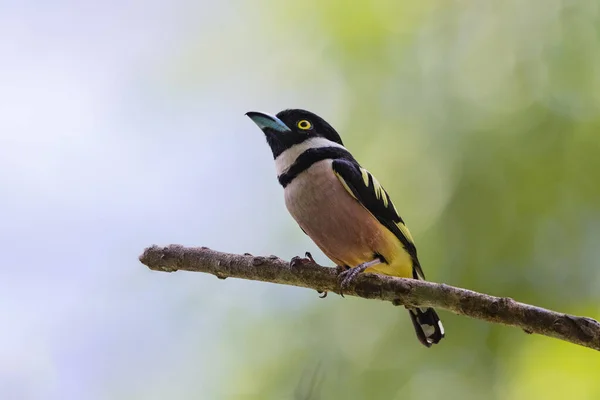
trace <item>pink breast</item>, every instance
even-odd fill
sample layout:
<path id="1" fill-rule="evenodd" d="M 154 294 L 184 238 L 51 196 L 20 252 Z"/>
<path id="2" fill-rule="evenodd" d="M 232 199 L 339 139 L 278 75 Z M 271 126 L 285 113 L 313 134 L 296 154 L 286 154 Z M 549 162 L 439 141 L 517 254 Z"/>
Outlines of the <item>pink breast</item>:
<path id="1" fill-rule="evenodd" d="M 286 205 L 292 216 L 323 252 L 338 265 L 346 265 L 355 266 L 363 262 L 371 260 L 379 242 L 383 241 L 380 223 L 355 199 L 347 192 L 331 169 L 331 160 L 325 160 L 315 164 L 306 171 L 298 176 L 285 190 Z"/>

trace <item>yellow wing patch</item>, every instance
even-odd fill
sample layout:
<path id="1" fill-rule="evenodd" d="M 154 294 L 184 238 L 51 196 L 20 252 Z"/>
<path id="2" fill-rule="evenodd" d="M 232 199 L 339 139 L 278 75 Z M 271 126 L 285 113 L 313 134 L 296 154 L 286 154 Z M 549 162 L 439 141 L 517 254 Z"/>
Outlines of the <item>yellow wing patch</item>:
<path id="1" fill-rule="evenodd" d="M 345 189 L 351 196 L 357 200 L 358 200 L 348 185 L 344 179 L 340 174 L 335 171 L 334 172 L 334 173 Z"/>
<path id="2" fill-rule="evenodd" d="M 406 225 L 401 222 L 396 223 L 396 224 L 402 233 L 410 242 L 414 244 L 414 240 L 409 230 Z"/>
<path id="3" fill-rule="evenodd" d="M 361 167 L 360 169 L 365 186 L 369 188 L 369 176 L 373 183 L 373 188 L 375 195 L 377 199 L 382 201 L 385 207 L 389 206 L 388 205 L 388 196 L 386 192 L 376 178 L 370 173 L 365 169 Z"/>
<path id="4" fill-rule="evenodd" d="M 369 185 L 369 177 L 370 173 L 365 169 L 364 168 L 360 168 L 361 173 L 364 184 L 367 188 Z"/>

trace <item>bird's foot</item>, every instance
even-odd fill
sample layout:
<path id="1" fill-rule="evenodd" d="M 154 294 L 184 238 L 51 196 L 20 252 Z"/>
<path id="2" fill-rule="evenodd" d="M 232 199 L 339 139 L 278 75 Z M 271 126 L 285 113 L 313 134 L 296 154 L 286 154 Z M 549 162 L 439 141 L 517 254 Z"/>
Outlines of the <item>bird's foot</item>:
<path id="1" fill-rule="evenodd" d="M 338 274 L 338 279 L 340 282 L 340 295 L 344 298 L 343 292 L 349 287 L 352 282 L 359 274 L 363 272 L 370 267 L 381 263 L 381 259 L 377 258 L 374 260 L 360 264 L 354 268 L 350 268 Z"/>
<path id="2" fill-rule="evenodd" d="M 305 254 L 305 258 L 304 258 L 297 256 L 293 257 L 290 262 L 290 266 L 291 268 L 295 268 L 300 267 L 306 264 L 311 263 L 316 264 L 316 263 L 312 256 L 310 252 L 306 252 Z M 328 292 L 326 291 L 321 291 L 317 290 L 318 294 L 320 295 L 319 298 L 323 298 L 327 297 Z"/>
<path id="3" fill-rule="evenodd" d="M 338 275 L 338 279 L 340 283 L 340 295 L 344 298 L 344 292 L 350 285 L 353 280 L 362 272 L 369 267 L 362 264 L 358 266 L 347 270 L 342 272 Z"/>
<path id="4" fill-rule="evenodd" d="M 342 265 L 336 265 L 336 269 L 337 275 L 339 275 L 344 272 L 349 270 L 350 268 L 350 267 Z"/>
<path id="5" fill-rule="evenodd" d="M 304 258 L 297 256 L 293 257 L 290 262 L 290 267 L 294 268 L 297 267 L 310 263 L 316 263 L 313 258 L 310 252 L 306 252 L 305 254 L 305 258 Z"/>

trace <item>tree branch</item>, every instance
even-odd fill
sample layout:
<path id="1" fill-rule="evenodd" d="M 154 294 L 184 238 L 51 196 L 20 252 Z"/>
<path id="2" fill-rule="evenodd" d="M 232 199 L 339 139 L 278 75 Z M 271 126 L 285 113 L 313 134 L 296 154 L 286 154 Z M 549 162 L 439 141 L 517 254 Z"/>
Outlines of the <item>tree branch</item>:
<path id="1" fill-rule="evenodd" d="M 391 302 L 395 305 L 434 307 L 448 310 L 454 313 L 486 321 L 520 328 L 529 333 L 535 333 L 555 338 L 594 349 L 600 351 L 600 323 L 590 318 L 564 314 L 515 301 L 509 298 L 492 296 L 443 284 L 417 280 L 391 277 L 377 274 L 361 274 L 343 294 L 370 299 L 377 299 Z M 210 273 L 223 280 L 227 277 L 267 282 L 310 288 L 315 290 L 339 293 L 337 270 L 312 263 L 307 263 L 291 268 L 290 263 L 275 256 L 263 257 L 249 255 L 238 255 L 219 252 L 204 248 L 188 248 L 178 245 L 171 245 L 167 247 L 151 246 L 138 259 L 152 270 L 171 272 L 179 270 Z"/>

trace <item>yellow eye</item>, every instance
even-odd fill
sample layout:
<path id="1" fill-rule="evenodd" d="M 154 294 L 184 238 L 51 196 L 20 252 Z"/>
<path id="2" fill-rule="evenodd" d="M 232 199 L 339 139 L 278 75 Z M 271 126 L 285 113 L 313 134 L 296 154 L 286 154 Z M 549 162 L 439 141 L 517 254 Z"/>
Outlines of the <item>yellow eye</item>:
<path id="1" fill-rule="evenodd" d="M 301 120 L 297 123 L 297 127 L 302 130 L 308 130 L 312 128 L 312 124 L 307 120 Z"/>

